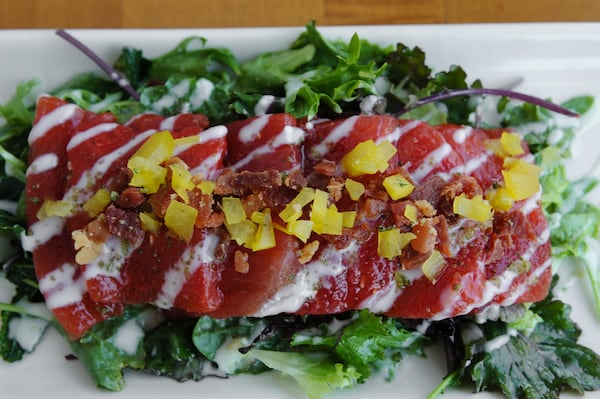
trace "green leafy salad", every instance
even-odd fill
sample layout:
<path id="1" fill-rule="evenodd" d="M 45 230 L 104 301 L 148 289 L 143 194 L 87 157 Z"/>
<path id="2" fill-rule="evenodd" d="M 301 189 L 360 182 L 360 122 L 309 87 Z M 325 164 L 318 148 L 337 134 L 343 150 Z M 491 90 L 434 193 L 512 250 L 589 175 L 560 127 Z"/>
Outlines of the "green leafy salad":
<path id="1" fill-rule="evenodd" d="M 590 247 L 600 235 L 600 208 L 585 198 L 598 184 L 594 179 L 568 180 L 566 168 L 579 119 L 564 117 L 548 109 L 545 101 L 527 102 L 514 100 L 510 91 L 499 91 L 500 96 L 484 95 L 484 81 L 467 81 L 467 72 L 459 66 L 436 72 L 427 64 L 424 51 L 400 43 L 387 46 L 366 41 L 355 35 L 348 41 L 324 37 L 312 22 L 288 48 L 265 53 L 249 60 L 240 60 L 227 48 L 216 48 L 201 37 L 187 37 L 169 52 L 154 58 L 145 57 L 142 49 L 124 47 L 113 66 L 126 80 L 114 80 L 96 72 L 75 76 L 49 93 L 93 112 L 112 112 L 121 123 L 144 111 L 169 116 L 182 112 L 203 113 L 216 125 L 250 117 L 262 112 L 285 112 L 299 118 L 333 118 L 365 112 L 393 114 L 406 119 L 421 119 L 431 124 L 450 123 L 488 128 L 505 127 L 521 132 L 542 169 L 543 207 L 550 225 L 555 270 L 563 259 L 576 259 L 593 293 L 590 298 L 600 318 L 600 275 Z M 582 392 L 600 390 L 600 356 L 578 342 L 581 330 L 570 317 L 571 307 L 557 298 L 560 280 L 555 276 L 551 293 L 541 302 L 498 309 L 497 316 L 483 319 L 470 315 L 437 321 L 393 319 L 363 310 L 320 316 L 287 315 L 215 319 L 208 316 L 164 320 L 152 306 L 128 306 L 122 315 L 97 324 L 79 340 L 69 343 L 73 356 L 83 363 L 99 387 L 115 391 L 125 388 L 125 368 L 183 381 L 276 371 L 298 383 L 310 399 L 322 398 L 339 389 L 348 389 L 380 376 L 387 381 L 404 379 L 397 365 L 441 347 L 446 356 L 447 376 L 430 387 L 431 399 L 451 390 L 496 391 L 507 398 L 550 399 L 566 391 Z M 0 354 L 6 362 L 19 362 L 32 352 L 48 327 L 63 331 L 43 304 L 30 254 L 21 247 L 20 238 L 25 233 L 24 196 L 28 153 L 27 138 L 32 125 L 39 82 L 33 80 L 20 83 L 11 99 L 0 107 L 0 233 L 2 237 L 0 281 Z M 138 335 L 133 351 L 126 352 L 117 342 L 123 330 L 144 319 L 147 329 Z M 594 98 L 580 95 L 559 105 L 582 116 L 593 107 Z M 465 95 L 439 97 L 458 90 Z M 124 81 L 132 91 L 122 90 Z"/>

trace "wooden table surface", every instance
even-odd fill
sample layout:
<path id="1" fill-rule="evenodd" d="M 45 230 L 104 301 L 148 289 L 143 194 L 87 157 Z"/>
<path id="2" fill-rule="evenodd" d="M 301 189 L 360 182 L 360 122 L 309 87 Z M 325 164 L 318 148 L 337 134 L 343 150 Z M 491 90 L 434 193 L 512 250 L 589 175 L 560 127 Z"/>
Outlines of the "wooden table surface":
<path id="1" fill-rule="evenodd" d="M 402 24 L 441 23 L 502 22 L 539 22 L 600 21 L 600 0 L 372 0 L 165 0 L 0 0 L 0 28 L 175 28 L 274 26 L 290 26 L 303 25 L 312 18 L 320 25 Z"/>

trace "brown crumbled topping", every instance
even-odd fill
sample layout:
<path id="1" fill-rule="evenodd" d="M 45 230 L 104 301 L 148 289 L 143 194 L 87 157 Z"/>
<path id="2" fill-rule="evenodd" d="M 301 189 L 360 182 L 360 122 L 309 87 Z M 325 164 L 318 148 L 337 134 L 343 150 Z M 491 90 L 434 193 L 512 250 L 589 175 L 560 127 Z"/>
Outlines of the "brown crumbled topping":
<path id="1" fill-rule="evenodd" d="M 307 244 L 297 251 L 297 256 L 298 260 L 301 264 L 305 264 L 312 260 L 313 257 L 319 248 L 319 241 L 315 240 Z"/>
<path id="2" fill-rule="evenodd" d="M 342 197 L 345 182 L 345 178 L 340 177 L 336 178 L 337 177 L 332 177 L 329 182 L 328 186 L 327 187 L 329 193 L 333 201 L 334 202 L 338 202 Z"/>
<path id="3" fill-rule="evenodd" d="M 236 250 L 234 254 L 234 268 L 236 272 L 244 274 L 247 274 L 249 271 L 248 254 L 245 252 L 238 250 Z"/>
<path id="4" fill-rule="evenodd" d="M 337 165 L 334 161 L 328 160 L 323 160 L 314 165 L 314 172 L 325 176 L 331 177 L 335 176 L 337 167 Z"/>
<path id="5" fill-rule="evenodd" d="M 436 210 L 432 205 L 431 203 L 426 200 L 418 200 L 414 202 L 415 205 L 422 214 L 426 217 L 431 217 L 435 216 L 437 211 Z"/>

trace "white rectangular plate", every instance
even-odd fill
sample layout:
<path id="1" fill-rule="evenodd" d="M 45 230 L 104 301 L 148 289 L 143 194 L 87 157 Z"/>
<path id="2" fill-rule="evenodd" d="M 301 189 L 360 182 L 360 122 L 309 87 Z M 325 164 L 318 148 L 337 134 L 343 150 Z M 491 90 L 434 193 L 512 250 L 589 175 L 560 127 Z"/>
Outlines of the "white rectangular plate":
<path id="1" fill-rule="evenodd" d="M 454 63 L 463 66 L 468 73 L 470 81 L 480 77 L 487 87 L 501 87 L 522 79 L 517 90 L 559 101 L 575 95 L 588 94 L 600 98 L 600 24 L 538 24 L 321 27 L 320 31 L 330 38 L 349 38 L 355 31 L 362 37 L 384 44 L 393 44 L 399 41 L 411 46 L 419 46 L 426 51 L 428 62 L 438 70 L 444 70 Z M 70 353 L 67 344 L 52 330 L 47 335 L 35 353 L 15 364 L 0 363 L 0 390 L 2 397 L 59 399 L 70 398 L 153 398 L 242 397 L 246 399 L 303 398 L 304 394 L 292 381 L 271 373 L 259 376 L 241 376 L 225 380 L 207 379 L 201 382 L 180 383 L 139 373 L 127 372 L 127 385 L 124 391 L 112 394 L 97 389 L 80 362 L 64 359 Z M 194 34 L 208 38 L 208 46 L 227 46 L 244 60 L 263 51 L 287 48 L 304 28 L 292 28 L 165 30 L 75 30 L 70 32 L 110 62 L 114 61 L 124 45 L 142 48 L 147 57 L 156 56 L 170 49 L 184 37 Z M 86 57 L 49 30 L 0 31 L 0 104 L 8 99 L 20 81 L 36 78 L 42 82 L 44 90 L 49 90 L 78 72 L 99 70 Z M 341 391 L 329 397 L 345 399 L 371 397 L 382 399 L 395 397 L 424 398 L 438 384 L 445 374 L 445 363 L 442 354 L 431 352 L 428 359 L 410 359 L 399 367 L 395 381 L 388 383 L 377 377 L 352 391 Z M 561 294 L 573 307 L 573 316 L 583 329 L 581 342 L 600 353 L 600 341 L 597 337 L 600 321 L 591 304 L 591 293 L 587 282 L 569 276 L 584 276 L 581 268 L 574 266 L 562 269 L 569 283 Z M 597 103 L 589 115 L 583 118 L 574 150 L 575 156 L 569 167 L 569 176 L 576 177 L 591 174 L 599 177 L 600 139 L 600 107 Z M 441 397 L 447 399 L 464 398 L 467 392 L 458 390 L 451 390 Z M 476 399 L 499 398 L 496 394 L 483 393 Z M 585 398 L 600 398 L 600 392 L 587 393 Z M 593 201 L 600 202 L 597 191 Z"/>

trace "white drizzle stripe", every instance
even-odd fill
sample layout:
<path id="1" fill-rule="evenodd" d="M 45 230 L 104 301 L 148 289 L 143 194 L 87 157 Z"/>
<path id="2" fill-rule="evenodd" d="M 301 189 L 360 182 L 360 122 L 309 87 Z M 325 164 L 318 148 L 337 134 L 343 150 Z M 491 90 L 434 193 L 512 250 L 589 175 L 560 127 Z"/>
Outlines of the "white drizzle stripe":
<path id="1" fill-rule="evenodd" d="M 192 175 L 199 175 L 206 179 L 211 180 L 217 177 L 220 168 L 217 167 L 220 161 L 223 157 L 223 155 L 220 151 L 219 153 L 215 153 L 206 158 L 197 166 L 192 168 L 190 171 Z"/>
<path id="2" fill-rule="evenodd" d="M 62 232 L 65 224 L 65 219 L 57 216 L 53 216 L 40 221 L 36 222 L 29 226 L 29 230 L 30 234 L 21 234 L 21 243 L 24 250 L 32 252 L 39 246 L 46 244 L 51 239 Z"/>
<path id="3" fill-rule="evenodd" d="M 452 147 L 445 141 L 441 146 L 434 150 L 426 156 L 420 165 L 412 172 L 411 171 L 411 175 L 416 182 L 420 181 L 435 169 L 452 151 Z"/>
<path id="4" fill-rule="evenodd" d="M 419 120 L 411 120 L 411 121 L 402 126 L 395 129 L 390 133 L 377 139 L 375 144 L 379 144 L 386 140 L 395 145 L 396 145 L 401 137 L 406 133 L 414 129 L 420 125 L 423 122 Z"/>
<path id="5" fill-rule="evenodd" d="M 134 138 L 119 148 L 97 160 L 95 164 L 81 175 L 77 183 L 70 187 L 64 195 L 63 200 L 81 203 L 87 200 L 91 195 L 90 187 L 107 172 L 111 165 L 118 159 L 126 154 L 156 132 L 155 130 L 149 130 L 135 136 Z"/>
<path id="6" fill-rule="evenodd" d="M 121 275 L 121 269 L 131 254 L 140 247 L 144 240 L 140 240 L 132 245 L 124 245 L 124 240 L 112 235 L 102 244 L 102 253 L 95 259 L 86 265 L 85 268 L 84 276 L 87 281 L 100 276 L 114 277 L 120 279 Z"/>
<path id="7" fill-rule="evenodd" d="M 294 282 L 281 288 L 274 296 L 264 303 L 254 316 L 261 317 L 287 312 L 290 313 L 296 312 L 309 298 L 313 297 L 328 277 L 334 277 L 344 272 L 345 269 L 343 261 L 345 256 L 352 256 L 358 251 L 358 245 L 354 242 L 347 247 L 341 250 L 337 250 L 329 247 L 323 251 L 319 257 L 306 264 L 304 268 L 295 276 Z"/>
<path id="8" fill-rule="evenodd" d="M 274 150 L 283 145 L 298 145 L 303 141 L 305 133 L 302 129 L 292 126 L 285 126 L 281 132 L 270 142 L 253 150 L 243 158 L 230 167 L 235 170 L 239 170 L 255 159 L 266 154 L 272 153 Z"/>
<path id="9" fill-rule="evenodd" d="M 357 114 L 348 118 L 334 128 L 324 140 L 320 143 L 314 146 L 311 150 L 311 154 L 315 159 L 319 159 L 329 152 L 334 145 L 342 139 L 348 136 L 353 129 L 359 117 Z"/>
<path id="10" fill-rule="evenodd" d="M 53 169 L 58 165 L 59 161 L 58 156 L 54 153 L 47 153 L 37 157 L 29 166 L 26 171 L 26 176 L 42 173 Z"/>
<path id="11" fill-rule="evenodd" d="M 249 123 L 242 127 L 239 131 L 238 136 L 239 140 L 243 143 L 248 143 L 256 139 L 268 123 L 271 117 L 271 114 L 265 114 L 255 118 Z"/>
<path id="12" fill-rule="evenodd" d="M 72 118 L 78 112 L 82 110 L 74 104 L 65 104 L 42 116 L 32 128 L 28 138 L 28 144 L 30 145 L 42 137 L 55 127 L 64 123 Z"/>
<path id="13" fill-rule="evenodd" d="M 78 268 L 77 266 L 69 263 L 64 263 L 59 267 L 42 277 L 39 281 L 39 288 L 44 294 L 47 306 L 51 309 L 56 309 L 81 302 L 83 293 L 85 292 L 85 286 L 81 278 L 75 279 L 76 272 Z"/>
<path id="14" fill-rule="evenodd" d="M 447 172 L 442 172 L 435 174 L 446 181 L 448 181 L 454 176 L 459 174 L 471 176 L 473 172 L 474 172 L 481 167 L 486 164 L 491 154 L 486 152 L 477 157 L 469 159 L 467 162 L 458 165 Z"/>
<path id="15" fill-rule="evenodd" d="M 227 127 L 220 125 L 210 128 L 195 135 L 197 138 L 197 142 L 193 143 L 189 143 L 176 146 L 174 151 L 173 156 L 178 156 L 182 153 L 188 150 L 194 146 L 200 144 L 205 144 L 213 140 L 218 140 L 224 138 L 227 134 Z M 187 137 L 193 137 L 192 135 Z"/>
<path id="16" fill-rule="evenodd" d="M 167 130 L 168 131 L 173 131 L 174 127 L 174 126 L 179 115 L 175 115 L 165 119 L 161 122 L 159 126 L 159 130 L 163 131 Z"/>
<path id="17" fill-rule="evenodd" d="M 399 295 L 402 293 L 402 289 L 399 288 L 394 279 L 393 279 L 382 289 L 377 291 L 372 295 L 364 299 L 358 306 L 359 309 L 367 309 L 374 313 L 384 313 L 391 309 Z"/>
<path id="18" fill-rule="evenodd" d="M 82 143 L 94 137 L 103 133 L 111 131 L 120 126 L 116 123 L 103 123 L 85 130 L 78 133 L 73 136 L 68 143 L 66 147 L 67 151 L 68 151 L 76 147 Z"/>
<path id="19" fill-rule="evenodd" d="M 464 144 L 467 139 L 471 134 L 473 130 L 473 128 L 469 126 L 465 126 L 454 131 L 452 137 L 453 141 L 458 144 Z"/>
<path id="20" fill-rule="evenodd" d="M 216 260 L 215 252 L 220 240 L 218 235 L 214 234 L 207 234 L 201 240 L 199 244 L 187 247 L 178 260 L 165 274 L 165 278 L 162 286 L 161 291 L 154 302 L 154 304 L 161 308 L 166 309 L 172 308 L 177 297 L 190 277 L 201 267 L 210 264 Z"/>

